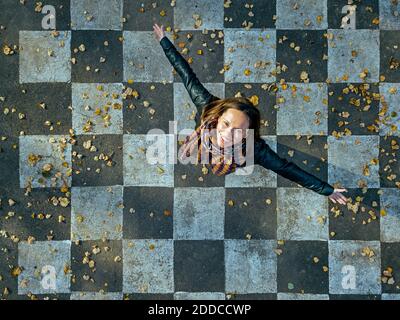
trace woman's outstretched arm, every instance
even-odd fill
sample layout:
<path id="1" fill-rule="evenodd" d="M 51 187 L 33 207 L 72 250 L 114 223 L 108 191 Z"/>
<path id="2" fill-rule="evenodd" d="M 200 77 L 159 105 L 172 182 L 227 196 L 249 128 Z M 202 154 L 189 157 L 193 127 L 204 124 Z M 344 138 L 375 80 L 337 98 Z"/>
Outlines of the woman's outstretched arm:
<path id="1" fill-rule="evenodd" d="M 174 68 L 181 78 L 186 89 L 191 99 L 201 115 L 202 107 L 212 101 L 218 99 L 218 97 L 213 96 L 201 83 L 186 60 L 184 58 L 177 50 L 173 43 L 168 39 L 164 32 L 162 28 L 155 24 L 153 27 L 157 40 L 159 40 L 162 47 L 166 56 Z"/>
<path id="2" fill-rule="evenodd" d="M 273 171 L 286 178 L 297 183 L 302 186 L 322 195 L 328 196 L 334 202 L 338 201 L 339 203 L 344 204 L 347 199 L 338 191 L 348 191 L 345 189 L 336 189 L 328 183 L 302 169 L 294 163 L 282 158 L 274 151 L 270 147 L 263 139 L 259 139 L 254 150 L 255 153 L 253 162 Z"/>

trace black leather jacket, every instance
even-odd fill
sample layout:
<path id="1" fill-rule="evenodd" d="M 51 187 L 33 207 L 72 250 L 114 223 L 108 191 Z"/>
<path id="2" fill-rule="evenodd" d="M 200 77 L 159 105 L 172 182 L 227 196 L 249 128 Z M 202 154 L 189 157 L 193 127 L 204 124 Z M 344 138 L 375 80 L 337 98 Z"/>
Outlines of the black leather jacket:
<path id="1" fill-rule="evenodd" d="M 271 148 L 262 138 L 254 140 L 254 163 L 262 166 L 273 171 L 282 176 L 322 195 L 328 195 L 332 194 L 334 190 L 333 186 L 313 175 L 303 170 L 294 163 L 282 158 L 275 152 Z M 166 56 L 174 68 L 181 78 L 186 89 L 190 97 L 197 109 L 197 112 L 195 120 L 198 125 L 203 107 L 210 102 L 219 98 L 213 95 L 202 85 L 197 77 L 188 63 L 177 50 L 174 44 L 165 35 L 160 42 Z"/>

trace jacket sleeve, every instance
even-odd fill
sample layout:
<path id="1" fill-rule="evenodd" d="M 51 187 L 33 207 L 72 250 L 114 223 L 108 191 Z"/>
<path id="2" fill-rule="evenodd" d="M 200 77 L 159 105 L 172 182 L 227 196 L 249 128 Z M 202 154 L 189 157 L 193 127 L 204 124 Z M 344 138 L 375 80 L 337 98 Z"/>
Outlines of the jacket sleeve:
<path id="1" fill-rule="evenodd" d="M 273 171 L 286 178 L 297 183 L 302 186 L 320 194 L 327 196 L 333 193 L 334 187 L 324 181 L 302 169 L 294 163 L 284 158 L 282 158 L 274 151 L 270 147 L 263 139 L 257 139 L 257 148 L 255 148 L 255 157 L 253 162 Z"/>
<path id="2" fill-rule="evenodd" d="M 169 39 L 166 35 L 159 41 L 162 47 L 166 56 L 174 68 L 181 78 L 186 89 L 192 101 L 195 105 L 200 114 L 202 110 L 202 107 L 210 102 L 219 98 L 212 95 L 201 83 L 186 60 L 184 58 L 177 50 L 173 43 Z"/>

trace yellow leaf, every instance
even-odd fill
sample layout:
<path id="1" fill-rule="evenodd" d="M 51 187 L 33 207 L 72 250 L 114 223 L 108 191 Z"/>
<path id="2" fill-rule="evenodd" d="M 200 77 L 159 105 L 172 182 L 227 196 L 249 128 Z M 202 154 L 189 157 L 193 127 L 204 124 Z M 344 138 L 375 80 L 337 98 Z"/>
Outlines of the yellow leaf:
<path id="1" fill-rule="evenodd" d="M 163 174 L 165 171 L 164 172 L 163 168 L 157 166 L 157 171 L 159 174 Z"/>
<path id="2" fill-rule="evenodd" d="M 11 275 L 14 277 L 16 277 L 20 275 L 22 271 L 21 267 L 17 266 L 18 267 L 14 267 L 11 271 Z"/>
<path id="3" fill-rule="evenodd" d="M 256 106 L 259 104 L 259 97 L 256 95 L 252 95 L 249 99 L 255 107 Z"/>
<path id="4" fill-rule="evenodd" d="M 251 71 L 249 69 L 245 69 L 244 72 L 244 73 L 246 76 L 250 76 L 251 75 Z"/>

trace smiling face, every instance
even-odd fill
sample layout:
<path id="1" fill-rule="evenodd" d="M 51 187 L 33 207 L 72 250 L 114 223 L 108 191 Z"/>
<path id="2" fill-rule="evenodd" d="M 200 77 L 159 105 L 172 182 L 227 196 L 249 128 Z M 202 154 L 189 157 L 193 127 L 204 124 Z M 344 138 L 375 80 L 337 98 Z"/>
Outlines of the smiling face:
<path id="1" fill-rule="evenodd" d="M 246 137 L 246 131 L 249 127 L 249 119 L 247 115 L 243 112 L 239 110 L 233 108 L 229 108 L 218 118 L 217 129 L 217 143 L 220 147 L 222 144 L 222 138 L 223 140 L 224 146 L 230 146 L 233 144 L 241 144 L 241 140 Z"/>

